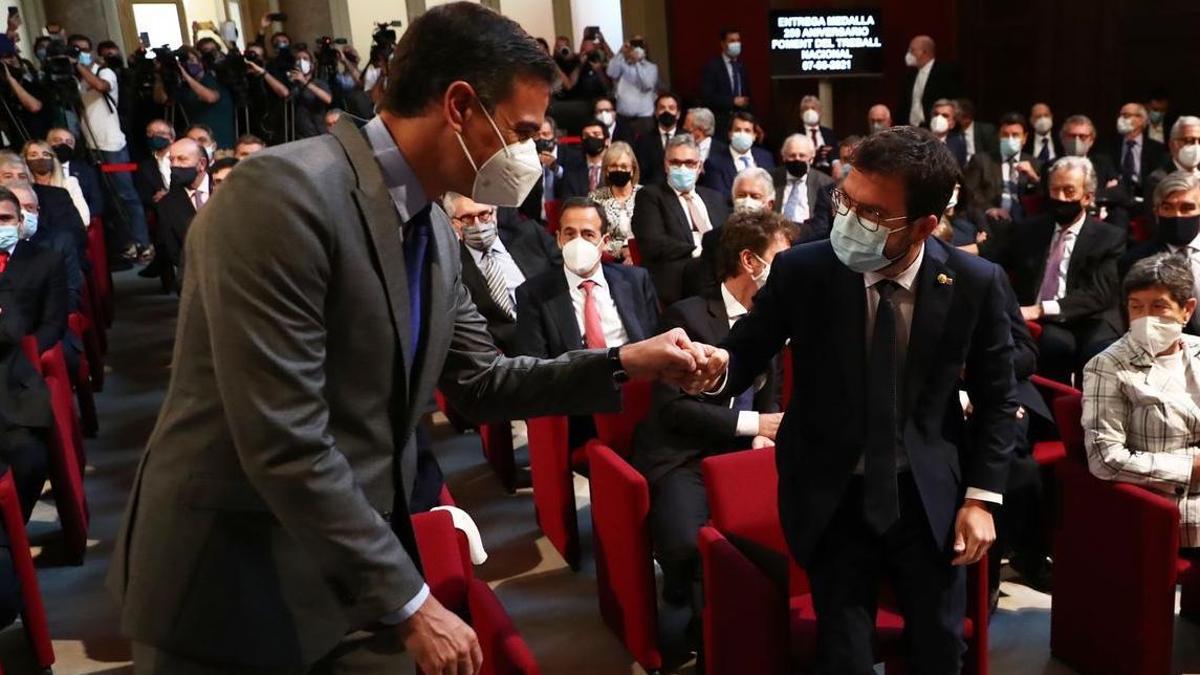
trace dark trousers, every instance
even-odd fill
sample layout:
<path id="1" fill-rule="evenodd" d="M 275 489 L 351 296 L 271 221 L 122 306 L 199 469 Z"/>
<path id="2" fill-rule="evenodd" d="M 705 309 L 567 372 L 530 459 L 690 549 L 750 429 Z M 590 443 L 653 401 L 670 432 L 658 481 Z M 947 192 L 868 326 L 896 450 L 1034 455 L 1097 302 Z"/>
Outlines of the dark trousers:
<path id="1" fill-rule="evenodd" d="M 651 488 L 651 499 L 649 521 L 655 553 L 663 572 L 663 597 L 674 605 L 689 605 L 698 610 L 700 606 L 700 565 L 697 541 L 700 528 L 707 522 L 709 515 L 706 493 L 699 462 L 693 461 L 670 471 L 654 482 Z"/>
<path id="2" fill-rule="evenodd" d="M 1091 358 L 1109 346 L 1120 335 L 1104 320 L 1086 320 L 1065 324 L 1044 322 L 1042 335 L 1039 341 L 1039 355 L 1038 372 L 1052 379 L 1069 384 L 1073 374 L 1079 372 Z"/>
<path id="3" fill-rule="evenodd" d="M 235 665 L 198 660 L 158 649 L 144 643 L 134 642 L 132 647 L 135 675 L 412 675 L 415 671 L 415 664 L 405 651 L 397 629 L 375 632 L 361 631 L 347 635 L 332 652 L 313 665 L 277 668 L 264 668 Z"/>
<path id="4" fill-rule="evenodd" d="M 962 626 L 965 609 L 965 578 L 963 568 L 950 565 L 952 555 L 936 543 L 910 473 L 902 473 L 899 478 L 900 518 L 884 535 L 877 535 L 864 520 L 862 479 L 854 478 L 818 544 L 808 569 L 818 626 L 818 661 L 814 672 L 831 675 L 871 675 L 874 671 L 873 643 L 877 604 L 882 580 L 889 580 L 905 621 L 908 672 L 918 675 L 956 675 L 961 671 L 963 651 Z"/>
<path id="5" fill-rule="evenodd" d="M 48 448 L 39 430 L 13 426 L 0 430 L 0 472 L 6 464 L 12 476 L 21 505 L 24 522 L 29 521 L 33 508 L 41 494 L 47 478 L 48 456 Z M 6 534 L 0 544 L 7 544 Z"/>
<path id="6" fill-rule="evenodd" d="M 1002 556 L 1010 555 L 1015 558 L 1026 558 L 1030 560 L 1044 560 L 1048 553 L 1045 517 L 1046 509 L 1045 488 L 1043 482 L 1042 469 L 1030 453 L 1032 441 L 1028 437 L 1030 417 L 1029 412 L 1019 425 L 1019 439 L 1010 464 L 1003 505 L 995 512 L 996 541 L 989 553 L 989 585 L 992 590 L 998 588 Z"/>

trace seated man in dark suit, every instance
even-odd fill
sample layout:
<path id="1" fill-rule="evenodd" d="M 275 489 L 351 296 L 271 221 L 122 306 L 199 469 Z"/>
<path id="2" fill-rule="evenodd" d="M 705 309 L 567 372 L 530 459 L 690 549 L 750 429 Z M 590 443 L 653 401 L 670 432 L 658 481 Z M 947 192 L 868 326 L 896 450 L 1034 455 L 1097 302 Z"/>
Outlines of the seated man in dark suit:
<path id="1" fill-rule="evenodd" d="M 1032 156 L 1023 150 L 1027 134 L 1023 117 L 1017 113 L 1008 113 L 1000 121 L 997 154 L 980 146 L 964 168 L 963 183 L 972 196 L 972 208 L 977 212 L 969 215 L 977 222 L 1002 223 L 1024 219 L 1023 197 L 1036 193 L 1041 180 Z M 993 154 L 1001 158 L 998 162 Z"/>
<path id="2" fill-rule="evenodd" d="M 169 192 L 154 205 L 158 223 L 158 250 L 163 259 L 162 273 L 172 275 L 177 290 L 183 277 L 185 262 L 183 255 L 188 228 L 197 211 L 204 206 L 211 194 L 211 185 L 208 173 L 209 160 L 205 151 L 197 142 L 189 138 L 183 138 L 170 145 L 171 178 Z"/>
<path id="3" fill-rule="evenodd" d="M 682 298 L 711 295 L 717 291 L 721 278 L 719 247 L 722 227 L 706 232 L 701 241 L 701 256 L 687 261 L 683 273 Z M 738 173 L 734 180 L 731 196 L 735 213 L 763 211 L 777 212 L 776 201 L 777 193 L 771 173 L 762 168 L 752 167 Z"/>
<path id="4" fill-rule="evenodd" d="M 24 228 L 19 199 L 8 188 L 0 188 L 0 307 L 11 308 L 23 317 L 25 333 L 35 337 L 39 353 L 49 349 L 63 339 L 67 326 L 67 276 L 62 257 L 54 251 L 43 248 L 22 238 Z"/>
<path id="5" fill-rule="evenodd" d="M 1090 217 L 1086 209 L 1092 205 L 1096 191 L 1096 176 L 1090 161 L 1076 157 L 1065 157 L 1052 166 L 1047 177 L 1049 188 L 1046 213 L 1015 225 L 1011 233 L 995 242 L 999 251 L 987 245 L 985 252 L 1009 271 L 1025 320 L 1041 321 L 1043 331 L 1040 341 L 1039 373 L 1066 383 L 1091 358 L 1121 334 L 1123 323 L 1117 305 L 1117 262 L 1125 250 L 1125 232 Z"/>
<path id="6" fill-rule="evenodd" d="M 1032 105 L 1030 110 L 1029 121 L 1033 128 L 1032 134 L 1025 149 L 1034 159 L 1037 163 L 1040 172 L 1057 158 L 1066 155 L 1060 138 L 1054 134 L 1054 120 L 1052 111 L 1049 105 L 1043 102 L 1039 102 Z"/>
<path id="7" fill-rule="evenodd" d="M 564 197 L 587 197 L 596 189 L 604 184 L 603 156 L 610 144 L 606 128 L 599 120 L 593 119 L 585 122 L 580 131 L 583 161 L 567 169 L 564 179 Z"/>
<path id="8" fill-rule="evenodd" d="M 691 397 L 676 387 L 656 386 L 652 411 L 635 431 L 633 463 L 649 482 L 651 493 L 650 522 L 655 554 L 664 572 L 663 597 L 669 604 L 692 607 L 698 620 L 700 568 L 696 541 L 700 528 L 710 517 L 699 463 L 707 456 L 751 447 L 758 448 L 772 445 L 780 422 L 780 380 L 773 366 L 744 392 L 715 398 Z M 789 248 L 798 228 L 769 209 L 735 213 L 721 230 L 719 243 L 720 285 L 705 296 L 689 297 L 668 307 L 663 316 L 663 329 L 682 327 L 692 339 L 715 345 L 725 339 L 732 325 L 748 312 L 758 291 L 767 281 L 774 255 Z"/>
<path id="9" fill-rule="evenodd" d="M 704 233 L 720 227 L 728 216 L 729 193 L 720 193 L 696 184 L 702 165 L 699 158 L 699 152 L 691 135 L 681 133 L 671 138 L 663 166 L 670 174 L 666 185 L 649 183 L 636 193 L 631 227 L 641 254 L 643 266 L 649 271 L 660 299 L 668 305 L 682 298 L 683 270 L 689 260 L 700 257 Z"/>
<path id="10" fill-rule="evenodd" d="M 99 174 L 94 166 L 85 157 L 75 157 L 76 139 L 73 133 L 67 129 L 59 127 L 50 129 L 47 134 L 46 140 L 51 146 L 62 166 L 64 175 L 72 176 L 77 179 L 91 215 L 95 217 L 103 216 L 104 210 L 104 199 Z"/>
<path id="11" fill-rule="evenodd" d="M 977 153 L 987 153 L 993 160 L 1000 161 L 997 125 L 986 122 L 981 122 L 976 119 L 976 112 L 974 104 L 970 99 L 961 98 L 956 101 L 958 109 L 956 128 L 962 136 L 967 150 L 967 159 L 968 163 Z"/>
<path id="12" fill-rule="evenodd" d="M 63 230 L 52 223 L 43 222 L 39 202 L 32 185 L 26 181 L 14 180 L 4 184 L 18 199 L 21 205 L 22 217 L 21 236 L 25 239 L 41 248 L 50 250 L 61 256 L 67 277 L 67 309 L 68 313 L 80 310 L 82 300 L 84 274 L 72 234 Z"/>
<path id="13" fill-rule="evenodd" d="M 544 119 L 535 140 L 543 175 L 541 187 L 543 205 L 541 215 L 545 219 L 544 202 L 561 200 L 571 196 L 579 196 L 586 193 L 586 170 L 580 148 L 558 144 L 559 132 L 556 121 L 547 115 Z"/>
<path id="14" fill-rule="evenodd" d="M 839 148 L 838 137 L 832 129 L 820 124 L 822 107 L 820 99 L 813 95 L 806 95 L 800 100 L 800 133 L 809 138 L 814 146 L 814 158 L 813 167 L 828 175 L 832 174 L 833 164 L 839 157 Z"/>
<path id="15" fill-rule="evenodd" d="M 632 145 L 638 136 L 637 132 L 628 121 L 623 122 L 617 117 L 614 99 L 607 96 L 601 96 L 593 102 L 592 116 L 604 126 L 611 142 L 622 141 Z"/>
<path id="16" fill-rule="evenodd" d="M 669 139 L 683 131 L 680 118 L 680 106 L 677 98 L 669 93 L 661 93 L 655 101 L 655 114 L 656 126 L 653 133 L 642 134 L 634 143 L 634 152 L 642 173 L 641 180 L 643 185 L 651 185 L 665 181 L 666 175 L 663 169 L 663 160 Z"/>
<path id="17" fill-rule="evenodd" d="M 762 148 L 754 146 L 756 121 L 752 113 L 740 111 L 732 114 L 728 136 L 729 140 L 727 148 L 723 151 L 715 147 L 704 164 L 704 171 L 701 177 L 701 184 L 723 195 L 730 195 L 734 177 L 741 171 L 747 168 L 757 167 L 769 170 L 774 168 L 775 164 L 770 152 Z"/>
<path id="18" fill-rule="evenodd" d="M 1139 260 L 1163 253 L 1170 253 L 1187 258 L 1191 263 L 1192 268 L 1200 273 L 1200 179 L 1192 171 L 1177 171 L 1168 175 L 1158 183 L 1152 198 L 1152 206 L 1157 222 L 1155 237 L 1128 250 L 1118 263 L 1118 275 L 1122 281 L 1131 266 Z M 1200 335 L 1200 318 L 1194 312 L 1184 330 L 1189 334 Z M 1194 273 L 1194 278 L 1200 281 L 1200 274 Z M 1200 298 L 1200 287 L 1196 295 Z"/>
<path id="19" fill-rule="evenodd" d="M 815 155 L 815 147 L 810 137 L 802 134 L 792 134 L 785 139 L 781 148 L 782 165 L 771 170 L 775 188 L 774 210 L 790 221 L 800 226 L 797 242 L 828 238 L 832 214 L 830 192 L 837 183 L 825 173 L 810 171 Z"/>
<path id="20" fill-rule="evenodd" d="M 65 188 L 32 183 L 29 170 L 21 156 L 9 151 L 0 151 L 0 185 L 4 185 L 15 179 L 31 183 L 38 199 L 40 208 L 39 217 L 40 225 L 67 232 L 75 244 L 78 256 L 81 261 L 86 257 L 87 235 L 85 226 L 69 194 Z"/>
<path id="21" fill-rule="evenodd" d="M 134 177 L 134 182 L 145 208 L 150 210 L 168 191 L 170 179 L 170 168 L 169 147 L 176 139 L 174 128 L 166 120 L 154 119 L 146 127 L 147 144 L 152 154 L 138 163 L 138 169 Z"/>
<path id="22" fill-rule="evenodd" d="M 552 263 L 542 245 L 543 228 L 533 221 L 523 218 L 503 230 L 498 227 L 496 206 L 477 203 L 468 197 L 451 192 L 444 197 L 442 202 L 460 243 L 463 282 L 477 308 L 486 320 L 488 329 L 501 351 L 513 355 L 517 318 L 516 291 L 526 280 L 548 270 Z"/>
<path id="23" fill-rule="evenodd" d="M 964 167 L 967 161 L 967 152 L 966 143 L 962 136 L 955 128 L 958 109 L 956 101 L 949 99 L 940 99 L 934 102 L 929 123 L 929 128 L 940 141 L 945 143 L 958 163 L 960 168 Z"/>
<path id="24" fill-rule="evenodd" d="M 1200 117 L 1185 115 L 1179 117 L 1168 130 L 1168 147 L 1171 157 L 1166 163 L 1153 171 L 1147 178 L 1144 191 L 1147 201 L 1152 197 L 1159 182 L 1175 171 L 1185 171 L 1200 177 Z"/>
<path id="25" fill-rule="evenodd" d="M 1133 197 L 1149 197 L 1144 189 L 1147 179 L 1152 172 L 1168 163 L 1170 155 L 1164 144 L 1149 137 L 1146 133 L 1148 121 L 1148 113 L 1143 103 L 1131 102 L 1122 106 L 1117 122 L 1117 136 L 1109 146 L 1109 157 L 1118 170 L 1121 182 L 1129 191 Z"/>

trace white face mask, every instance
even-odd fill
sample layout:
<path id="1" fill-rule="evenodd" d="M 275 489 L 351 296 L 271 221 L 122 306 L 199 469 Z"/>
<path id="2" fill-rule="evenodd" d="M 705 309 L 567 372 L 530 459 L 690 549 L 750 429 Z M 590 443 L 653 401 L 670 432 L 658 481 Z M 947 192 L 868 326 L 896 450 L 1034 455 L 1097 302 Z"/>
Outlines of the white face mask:
<path id="1" fill-rule="evenodd" d="M 1069 138 L 1064 143 L 1064 151 L 1069 155 L 1081 157 L 1086 157 L 1090 151 L 1091 143 L 1077 138 Z"/>
<path id="2" fill-rule="evenodd" d="M 744 153 L 750 150 L 754 141 L 754 136 L 751 132 L 740 131 L 732 133 L 730 143 L 731 147 L 738 153 Z"/>
<path id="3" fill-rule="evenodd" d="M 563 246 L 562 251 L 565 268 L 580 277 L 587 277 L 601 260 L 601 253 L 598 247 L 582 237 L 576 237 Z"/>
<path id="4" fill-rule="evenodd" d="M 476 172 L 476 176 L 471 197 L 476 202 L 504 207 L 519 207 L 542 176 L 542 168 L 534 141 L 530 139 L 510 145 L 504 144 L 504 138 L 491 116 L 481 104 L 481 109 L 503 145 L 481 166 L 477 166 L 460 132 L 454 132 L 470 164 Z"/>
<path id="5" fill-rule="evenodd" d="M 296 60 L 297 67 L 301 73 L 306 75 L 310 72 L 311 68 L 311 64 L 308 60 L 304 59 Z"/>
<path id="6" fill-rule="evenodd" d="M 938 135 L 947 133 L 949 129 L 949 120 L 945 117 L 941 115 L 934 115 L 930 121 L 930 129 L 933 133 Z"/>
<path id="7" fill-rule="evenodd" d="M 1116 125 L 1117 133 L 1123 136 L 1132 132 L 1134 125 L 1130 117 L 1120 116 L 1117 121 Z"/>
<path id="8" fill-rule="evenodd" d="M 1033 127 L 1037 133 L 1043 135 L 1049 133 L 1053 127 L 1053 119 L 1049 116 L 1042 116 L 1033 121 Z"/>
<path id="9" fill-rule="evenodd" d="M 754 212 L 762 210 L 764 206 L 764 202 L 752 197 L 739 197 L 734 200 L 734 207 L 736 212 Z"/>
<path id="10" fill-rule="evenodd" d="M 1152 316 L 1147 316 L 1135 320 L 1130 323 L 1129 335 L 1133 342 L 1150 354 L 1155 356 L 1169 349 L 1179 341 L 1184 325 L 1168 317 Z"/>
<path id="11" fill-rule="evenodd" d="M 905 65 L 908 67 L 915 67 L 918 65 L 916 56 L 910 51 L 906 53 L 904 58 L 905 60 Z"/>
<path id="12" fill-rule="evenodd" d="M 802 114 L 802 121 L 807 126 L 817 126 L 820 120 L 820 114 L 814 109 L 807 109 Z"/>
<path id="13" fill-rule="evenodd" d="M 1200 144 L 1190 143 L 1180 148 L 1176 158 L 1177 162 L 1182 166 L 1188 169 L 1195 169 L 1200 163 Z"/>
<path id="14" fill-rule="evenodd" d="M 614 119 L 614 112 L 607 110 L 597 113 L 596 117 L 600 122 L 606 126 L 612 126 Z"/>
<path id="15" fill-rule="evenodd" d="M 771 264 L 764 260 L 756 254 L 753 256 L 763 264 L 763 268 L 757 276 L 752 276 L 752 280 L 756 283 L 756 287 L 760 289 L 764 287 L 768 280 L 771 268 Z"/>

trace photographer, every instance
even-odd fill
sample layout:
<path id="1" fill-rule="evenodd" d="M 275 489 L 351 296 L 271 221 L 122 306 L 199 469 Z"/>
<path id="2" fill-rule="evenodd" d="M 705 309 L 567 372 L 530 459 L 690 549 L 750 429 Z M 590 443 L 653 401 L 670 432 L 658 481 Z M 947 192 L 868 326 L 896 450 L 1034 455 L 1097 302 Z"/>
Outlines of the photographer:
<path id="1" fill-rule="evenodd" d="M 121 129 L 116 105 L 120 95 L 117 75 L 111 68 L 93 63 L 91 39 L 82 35 L 74 35 L 67 41 L 73 49 L 66 56 L 73 68 L 78 85 L 80 121 L 84 139 L 91 148 L 96 151 L 104 162 L 122 164 L 130 162 L 126 139 Z M 122 257 L 147 263 L 153 259 L 154 252 L 149 240 L 148 227 L 140 199 L 130 174 L 125 171 L 109 174 L 129 230 Z"/>
<path id="2" fill-rule="evenodd" d="M 214 62 L 211 57 L 206 64 L 199 50 L 190 46 L 184 46 L 175 51 L 176 61 L 175 65 L 179 73 L 179 87 L 173 92 L 166 91 L 161 79 L 156 83 L 155 100 L 161 104 L 167 105 L 171 102 L 179 105 L 188 124 L 204 124 L 213 130 L 214 139 L 220 147 L 231 147 L 235 138 L 233 102 L 231 93 L 218 79 L 211 66 Z"/>
<path id="3" fill-rule="evenodd" d="M 294 49 L 295 67 L 288 72 L 288 80 L 292 90 L 289 101 L 294 105 L 294 140 L 320 135 L 326 132 L 324 117 L 333 102 L 330 84 L 316 75 L 312 54 L 305 48 Z"/>
<path id="4" fill-rule="evenodd" d="M 585 30 L 578 57 L 573 71 L 568 71 L 568 98 L 576 100 L 591 101 L 602 96 L 608 96 L 611 88 L 611 81 L 607 73 L 607 62 L 612 59 L 613 53 L 599 29 L 595 26 Z"/>
<path id="5" fill-rule="evenodd" d="M 359 69 L 360 58 L 353 46 L 347 44 L 334 49 L 338 68 L 334 81 L 334 106 L 345 110 L 356 117 L 369 118 L 375 114 L 374 103 L 363 87 L 363 79 Z"/>
<path id="6" fill-rule="evenodd" d="M 283 142 L 282 128 L 279 101 L 288 97 L 288 89 L 286 85 L 266 70 L 265 48 L 259 44 L 251 44 L 243 52 L 247 78 L 247 104 L 249 127 L 249 133 L 262 138 L 273 144 Z"/>
<path id="7" fill-rule="evenodd" d="M 51 125 L 50 112 L 43 104 L 45 96 L 34 74 L 18 55 L 16 45 L 5 35 L 0 35 L 0 62 L 3 66 L 3 82 L 0 87 L 3 99 L 3 111 L 0 115 L 0 124 L 8 142 L 7 147 L 16 148 L 28 140 L 41 137 Z"/>

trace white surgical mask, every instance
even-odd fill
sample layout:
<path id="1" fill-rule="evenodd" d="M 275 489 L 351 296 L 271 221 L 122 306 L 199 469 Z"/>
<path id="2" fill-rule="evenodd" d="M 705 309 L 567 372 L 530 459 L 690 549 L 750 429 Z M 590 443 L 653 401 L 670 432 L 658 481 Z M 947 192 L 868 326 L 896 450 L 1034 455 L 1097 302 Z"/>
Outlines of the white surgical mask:
<path id="1" fill-rule="evenodd" d="M 1005 159 L 1016 158 L 1020 153 L 1022 145 L 1020 138 L 1008 136 L 1000 138 L 1000 150 L 1001 156 Z"/>
<path id="2" fill-rule="evenodd" d="M 752 280 L 756 283 L 756 287 L 760 289 L 764 287 L 768 280 L 771 268 L 771 264 L 764 260 L 755 253 L 755 258 L 759 260 L 763 265 L 763 268 L 757 276 L 752 276 Z"/>
<path id="3" fill-rule="evenodd" d="M 38 228 L 38 213 L 22 210 L 23 220 L 24 239 L 30 239 L 36 235 Z"/>
<path id="4" fill-rule="evenodd" d="M 762 210 L 764 203 L 763 201 L 750 197 L 740 197 L 734 200 L 734 207 L 736 212 L 753 212 Z"/>
<path id="5" fill-rule="evenodd" d="M 609 110 L 604 110 L 596 114 L 596 117 L 600 122 L 606 126 L 611 126 L 614 121 L 614 112 Z"/>
<path id="6" fill-rule="evenodd" d="M 820 114 L 814 109 L 807 109 L 802 114 L 802 121 L 807 126 L 817 126 L 820 120 Z"/>
<path id="7" fill-rule="evenodd" d="M 739 153 L 745 153 L 752 147 L 754 140 L 754 136 L 751 132 L 740 131 L 732 134 L 730 144 L 733 149 Z"/>
<path id="8" fill-rule="evenodd" d="M 1133 131 L 1134 125 L 1130 117 L 1121 116 L 1117 120 L 1116 127 L 1117 133 L 1123 136 Z"/>
<path id="9" fill-rule="evenodd" d="M 1176 158 L 1177 162 L 1182 166 L 1188 169 L 1195 169 L 1200 163 L 1200 144 L 1190 143 L 1180 148 Z"/>
<path id="10" fill-rule="evenodd" d="M 17 226 L 0 226 L 0 251 L 7 251 L 16 245 L 20 238 Z"/>
<path id="11" fill-rule="evenodd" d="M 949 128 L 949 120 L 945 117 L 941 115 L 934 115 L 930 121 L 930 125 L 929 127 L 932 132 L 939 135 L 948 132 Z"/>
<path id="12" fill-rule="evenodd" d="M 563 246 L 562 251 L 565 268 L 578 276 L 585 277 L 592 271 L 601 258 L 601 253 L 598 247 L 582 237 L 576 237 Z"/>
<path id="13" fill-rule="evenodd" d="M 635 60 L 641 60 L 645 58 L 645 49 L 641 47 L 634 47 L 632 51 Z"/>
<path id="14" fill-rule="evenodd" d="M 731 58 L 736 58 L 740 55 L 742 46 L 740 42 L 729 42 L 727 45 L 727 53 Z"/>
<path id="15" fill-rule="evenodd" d="M 311 63 L 305 59 L 301 59 L 296 62 L 298 68 L 301 73 L 306 75 L 310 72 L 311 68 Z"/>
<path id="16" fill-rule="evenodd" d="M 906 67 L 917 67 L 917 59 L 915 55 L 910 51 L 906 53 L 904 58 Z"/>
<path id="17" fill-rule="evenodd" d="M 1033 126 L 1036 132 L 1043 135 L 1049 133 L 1053 127 L 1053 119 L 1049 116 L 1042 116 L 1033 121 Z"/>
<path id="18" fill-rule="evenodd" d="M 904 229 L 890 230 L 878 224 L 873 232 L 866 229 L 857 222 L 854 211 L 849 209 L 845 215 L 839 214 L 835 216 L 830 233 L 831 244 L 839 260 L 851 270 L 858 273 L 874 272 L 886 267 L 904 255 L 903 251 L 896 259 L 889 259 L 884 252 L 888 239 L 893 232 L 900 232 Z"/>
<path id="19" fill-rule="evenodd" d="M 490 114 L 481 104 L 481 109 L 503 145 L 481 166 L 476 164 L 465 144 L 462 134 L 456 131 L 456 136 L 470 164 L 476 172 L 472 195 L 473 201 L 504 207 L 518 207 L 542 177 L 542 169 L 534 141 L 530 139 L 510 145 L 504 143 L 504 139 Z"/>
<path id="20" fill-rule="evenodd" d="M 1168 317 L 1152 316 L 1147 316 L 1135 320 L 1130 323 L 1129 335 L 1133 342 L 1150 354 L 1155 356 L 1171 348 L 1180 339 L 1184 325 Z"/>
<path id="21" fill-rule="evenodd" d="M 1091 147 L 1091 143 L 1077 138 L 1068 138 L 1064 143 L 1064 150 L 1069 155 L 1080 157 L 1086 157 Z"/>

